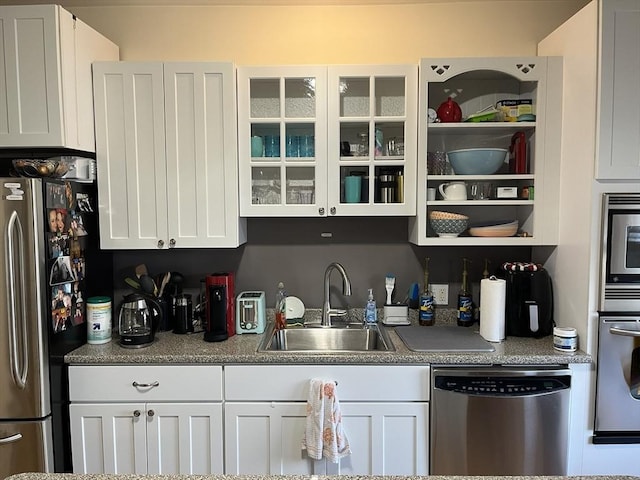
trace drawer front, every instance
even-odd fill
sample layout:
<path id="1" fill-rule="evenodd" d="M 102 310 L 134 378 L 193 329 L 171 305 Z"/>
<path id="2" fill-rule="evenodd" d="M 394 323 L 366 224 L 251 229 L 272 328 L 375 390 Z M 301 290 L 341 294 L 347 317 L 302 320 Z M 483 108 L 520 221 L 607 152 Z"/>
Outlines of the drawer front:
<path id="1" fill-rule="evenodd" d="M 160 365 L 156 366 L 69 366 L 69 380 L 70 398 L 71 402 L 86 401 L 164 401 L 222 401 L 222 367 L 206 365 L 198 366 L 183 366 Z"/>
<path id="2" fill-rule="evenodd" d="M 338 381 L 338 398 L 342 401 L 427 401 L 429 397 L 429 366 L 320 366 L 302 365 L 296 366 L 274 365 L 233 365 L 225 367 L 225 398 L 229 401 L 307 401 L 310 379 L 315 378 Z"/>

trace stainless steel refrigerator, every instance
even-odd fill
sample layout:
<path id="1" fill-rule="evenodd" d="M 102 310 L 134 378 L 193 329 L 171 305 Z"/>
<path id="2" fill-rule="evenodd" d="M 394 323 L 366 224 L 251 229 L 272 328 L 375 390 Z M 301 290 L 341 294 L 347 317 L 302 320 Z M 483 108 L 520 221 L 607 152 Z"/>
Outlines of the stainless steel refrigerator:
<path id="1" fill-rule="evenodd" d="M 39 179 L 0 177 L 0 466 L 0 478 L 27 471 L 52 472 L 69 472 L 71 463 L 68 414 L 68 389 L 64 355 L 86 342 L 85 299 L 90 295 L 111 294 L 111 257 L 99 251 L 94 185 L 65 181 L 46 181 Z"/>

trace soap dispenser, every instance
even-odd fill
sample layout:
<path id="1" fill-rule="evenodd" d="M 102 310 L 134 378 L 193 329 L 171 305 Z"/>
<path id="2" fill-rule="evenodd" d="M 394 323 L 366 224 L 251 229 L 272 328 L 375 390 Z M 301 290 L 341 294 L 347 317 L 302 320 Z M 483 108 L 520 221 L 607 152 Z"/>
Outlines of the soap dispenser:
<path id="1" fill-rule="evenodd" d="M 377 323 L 377 311 L 376 302 L 373 296 L 373 290 L 371 287 L 368 291 L 368 299 L 365 308 L 365 324 L 373 324 Z"/>

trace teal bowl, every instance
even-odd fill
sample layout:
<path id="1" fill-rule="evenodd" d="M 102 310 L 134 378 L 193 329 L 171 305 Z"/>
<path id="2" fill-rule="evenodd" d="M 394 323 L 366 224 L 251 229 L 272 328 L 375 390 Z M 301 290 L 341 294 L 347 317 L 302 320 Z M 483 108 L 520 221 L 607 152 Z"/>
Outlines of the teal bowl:
<path id="1" fill-rule="evenodd" d="M 508 158 L 508 150 L 499 148 L 470 148 L 468 149 L 455 150 L 446 152 L 455 175 L 490 175 L 498 172 Z"/>

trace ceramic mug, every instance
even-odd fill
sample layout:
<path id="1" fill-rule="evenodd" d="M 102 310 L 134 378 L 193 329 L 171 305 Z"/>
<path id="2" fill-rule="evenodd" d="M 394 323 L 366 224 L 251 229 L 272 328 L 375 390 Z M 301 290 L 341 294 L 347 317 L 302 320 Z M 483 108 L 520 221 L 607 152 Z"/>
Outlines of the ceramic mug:
<path id="1" fill-rule="evenodd" d="M 463 182 L 452 182 L 440 184 L 438 188 L 441 195 L 444 200 L 458 201 L 462 201 L 467 200 L 467 193 L 466 184 Z"/>

